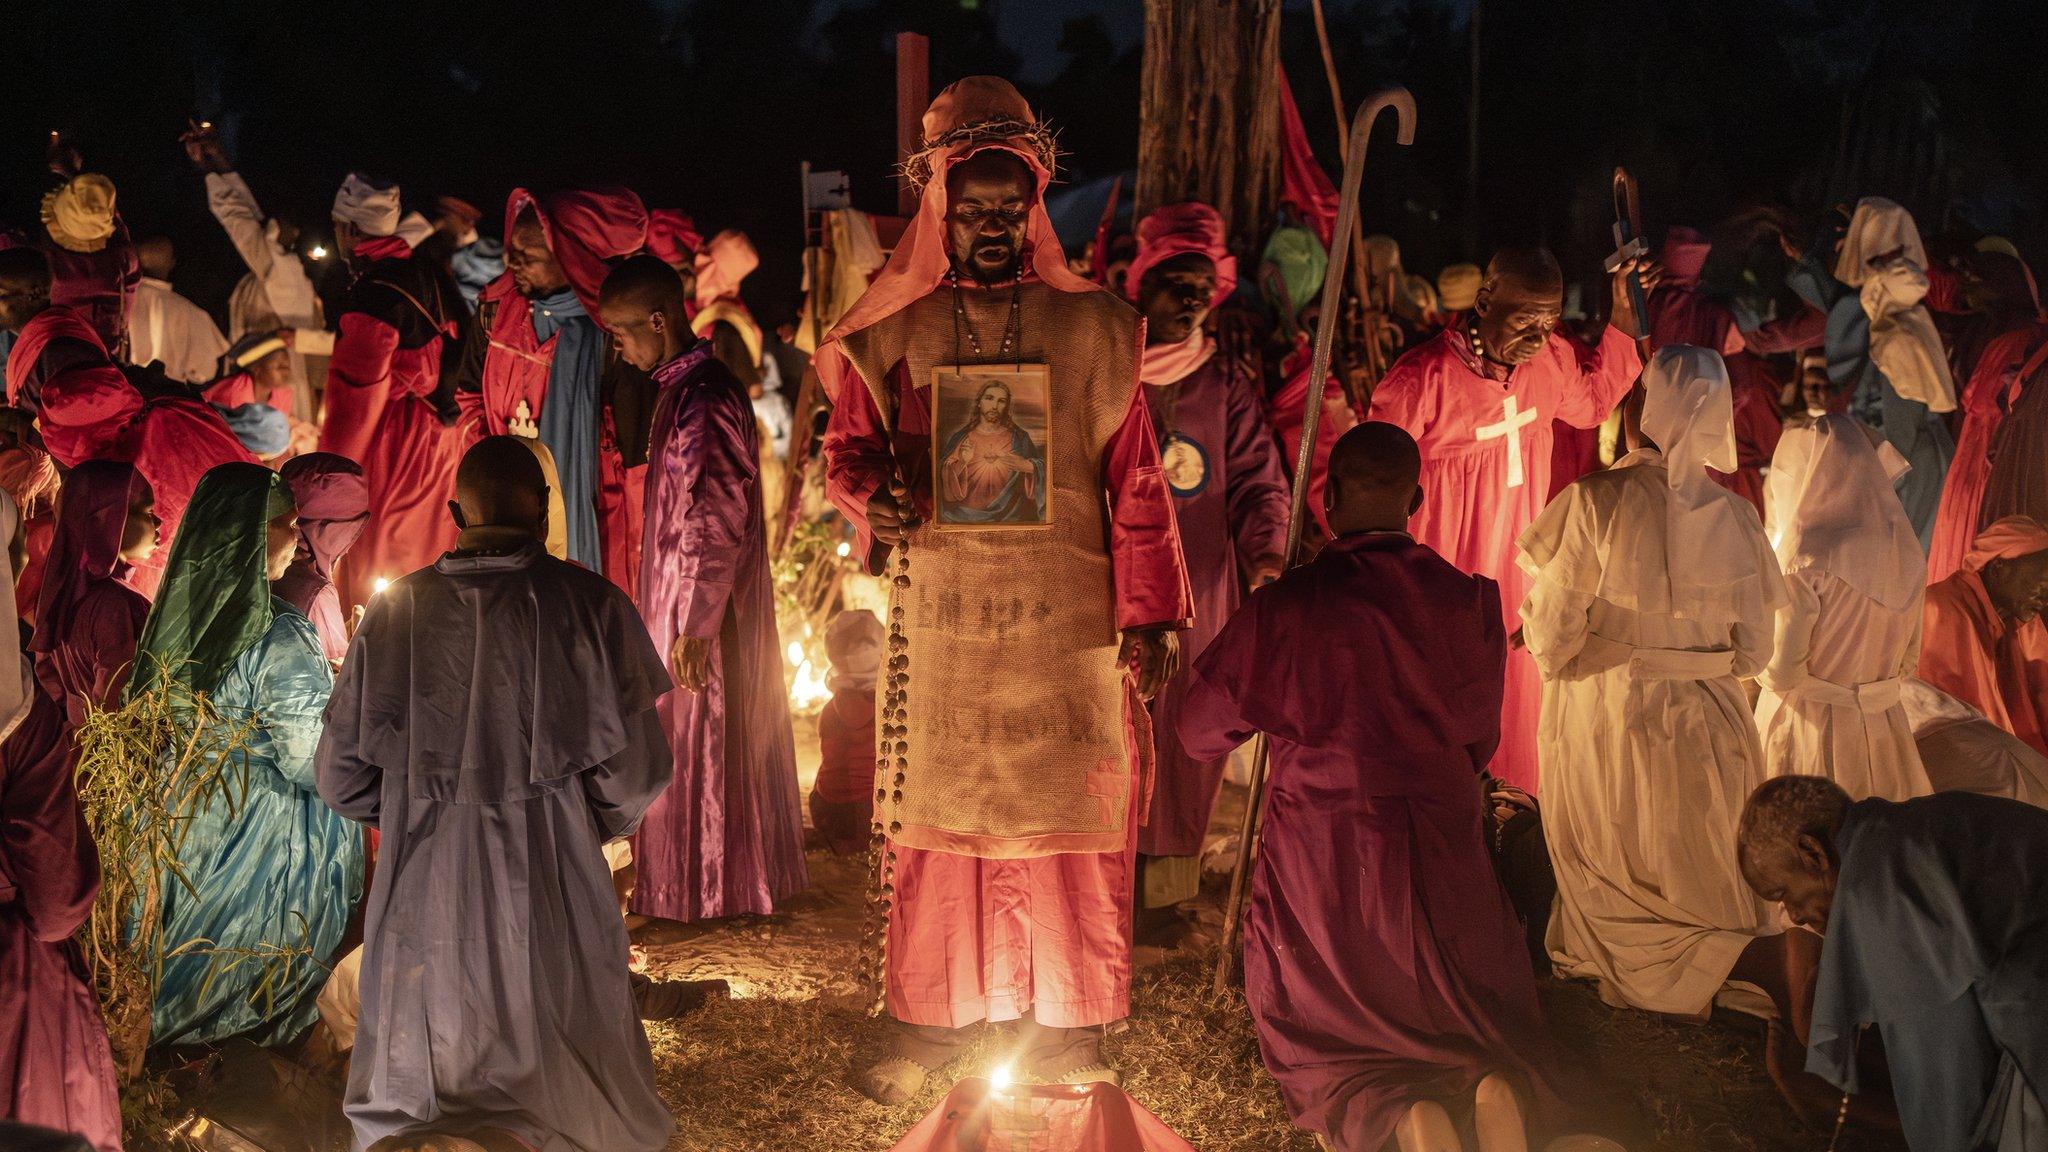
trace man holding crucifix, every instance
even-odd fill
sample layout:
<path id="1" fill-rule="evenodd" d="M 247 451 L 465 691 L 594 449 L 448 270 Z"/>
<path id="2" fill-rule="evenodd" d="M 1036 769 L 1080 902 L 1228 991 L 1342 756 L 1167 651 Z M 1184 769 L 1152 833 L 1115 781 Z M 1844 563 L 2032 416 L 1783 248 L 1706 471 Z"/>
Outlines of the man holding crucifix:
<path id="1" fill-rule="evenodd" d="M 1011 84 L 975 76 L 942 91 L 924 117 L 924 145 L 905 169 L 924 188 L 920 207 L 890 263 L 819 349 L 818 368 L 835 405 L 825 439 L 829 496 L 859 530 L 858 552 L 873 570 L 892 574 L 886 691 L 880 700 L 876 816 L 884 831 L 881 899 L 888 905 L 882 981 L 895 1029 L 891 1053 L 859 1078 L 862 1091 L 882 1103 L 903 1103 L 963 1048 L 966 1028 L 982 1021 L 1019 1020 L 1013 1061 L 1020 1077 L 1060 1081 L 1115 1080 L 1098 1049 L 1103 1026 L 1128 1014 L 1132 870 L 1145 793 L 1139 750 L 1150 746 L 1141 702 L 1172 677 L 1191 598 L 1152 423 L 1137 372 L 1142 323 L 1125 303 L 1069 271 L 1041 201 L 1054 164 L 1051 139 Z M 960 448 L 944 431 L 987 379 L 1017 382 L 1002 390 L 1003 411 L 1044 461 L 1045 499 L 995 521 L 933 490 L 938 450 Z"/>
<path id="2" fill-rule="evenodd" d="M 1611 323 L 1590 351 L 1554 331 L 1562 315 L 1563 279 L 1555 258 L 1541 248 L 1509 247 L 1495 253 L 1464 326 L 1450 328 L 1404 354 L 1390 369 L 1372 396 L 1370 419 L 1395 424 L 1415 438 L 1422 454 L 1421 486 L 1431 496 L 1410 526 L 1416 540 L 1434 549 L 1455 567 L 1500 582 L 1506 627 L 1513 634 L 1528 583 L 1515 564 L 1515 540 L 1541 510 L 1549 493 L 1553 419 L 1580 428 L 1597 427 L 1633 384 L 1642 366 L 1632 337 L 1642 329 L 1627 292 L 1627 276 L 1643 274 L 1646 290 L 1656 286 L 1657 266 L 1635 257 L 1622 261 L 1613 273 Z M 1542 684 L 1525 652 L 1510 652 L 1500 742 L 1490 772 L 1504 781 L 1533 792 L 1537 786 L 1536 729 Z"/>

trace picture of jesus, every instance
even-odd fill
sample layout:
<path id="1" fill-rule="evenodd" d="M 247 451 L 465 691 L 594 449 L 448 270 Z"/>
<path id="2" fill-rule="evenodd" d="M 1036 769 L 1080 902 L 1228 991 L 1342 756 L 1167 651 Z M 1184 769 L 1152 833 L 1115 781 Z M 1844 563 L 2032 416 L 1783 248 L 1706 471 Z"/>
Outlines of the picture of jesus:
<path id="1" fill-rule="evenodd" d="M 1022 376 L 940 375 L 938 388 L 939 422 L 937 523 L 941 526 L 1037 526 L 1047 524 L 1048 473 L 1046 447 L 1027 430 L 1026 422 L 1043 429 L 1046 409 L 1043 374 L 1027 370 Z M 1020 387 L 1029 394 L 1029 402 L 1019 402 Z M 1037 418 L 1019 422 L 1025 413 Z"/>

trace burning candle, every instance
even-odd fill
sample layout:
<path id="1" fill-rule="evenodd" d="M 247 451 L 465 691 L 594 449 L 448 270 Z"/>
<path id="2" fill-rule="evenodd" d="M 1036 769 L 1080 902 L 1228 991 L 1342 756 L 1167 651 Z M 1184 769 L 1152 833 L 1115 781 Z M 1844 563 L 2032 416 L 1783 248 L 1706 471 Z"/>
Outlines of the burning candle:
<path id="1" fill-rule="evenodd" d="M 375 580 L 373 586 L 373 595 L 380 595 L 387 590 L 391 583 L 389 579 L 380 577 Z"/>

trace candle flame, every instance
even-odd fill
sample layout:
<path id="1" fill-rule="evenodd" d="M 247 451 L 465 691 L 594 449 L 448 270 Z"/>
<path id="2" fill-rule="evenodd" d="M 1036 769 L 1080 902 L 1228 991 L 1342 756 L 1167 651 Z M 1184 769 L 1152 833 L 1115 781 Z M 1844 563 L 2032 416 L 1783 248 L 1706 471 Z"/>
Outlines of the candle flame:
<path id="1" fill-rule="evenodd" d="M 373 595 L 380 595 L 386 591 L 392 582 L 388 579 L 379 577 L 374 581 L 373 590 Z"/>
<path id="2" fill-rule="evenodd" d="M 1005 1092 L 1011 1087 L 1013 1080 L 1012 1069 L 1006 1064 L 997 1067 L 990 1073 L 989 1080 L 992 1090 L 998 1093 Z"/>
<path id="3" fill-rule="evenodd" d="M 311 249 L 309 254 L 313 260 L 321 260 L 326 258 L 327 254 L 327 249 L 322 245 L 315 244 Z"/>
<path id="4" fill-rule="evenodd" d="M 841 542 L 836 549 L 836 553 L 838 557 L 843 558 L 849 557 L 851 552 L 851 545 L 847 542 Z"/>

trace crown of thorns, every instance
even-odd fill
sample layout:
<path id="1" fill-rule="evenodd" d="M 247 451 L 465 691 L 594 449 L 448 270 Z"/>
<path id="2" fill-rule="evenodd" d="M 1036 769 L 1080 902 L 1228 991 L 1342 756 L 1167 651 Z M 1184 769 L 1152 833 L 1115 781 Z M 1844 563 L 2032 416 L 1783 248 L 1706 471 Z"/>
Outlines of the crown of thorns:
<path id="1" fill-rule="evenodd" d="M 935 174 L 934 165 L 938 155 L 963 145 L 1000 141 L 1019 145 L 1032 151 L 1049 174 L 1055 170 L 1058 153 L 1055 130 L 1043 123 L 1034 123 L 1006 117 L 978 121 L 958 127 L 934 139 L 926 140 L 923 147 L 906 158 L 900 168 L 903 174 L 920 193 Z"/>

